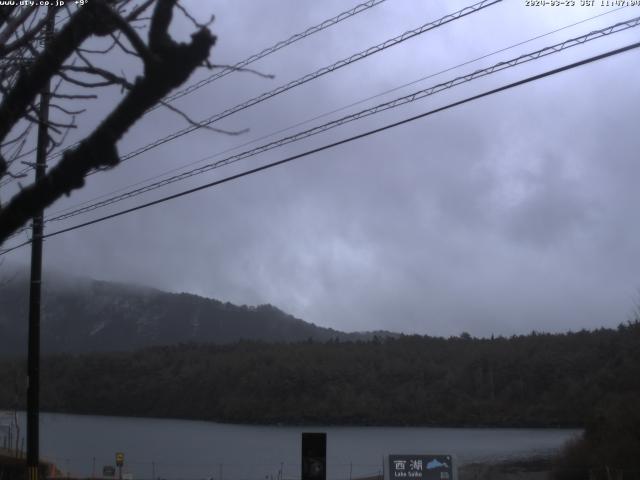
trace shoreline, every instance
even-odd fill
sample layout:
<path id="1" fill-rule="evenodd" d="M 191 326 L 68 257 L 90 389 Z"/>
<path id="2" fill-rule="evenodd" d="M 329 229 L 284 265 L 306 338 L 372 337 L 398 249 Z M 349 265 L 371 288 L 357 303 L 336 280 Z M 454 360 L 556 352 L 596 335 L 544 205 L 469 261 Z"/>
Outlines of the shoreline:
<path id="1" fill-rule="evenodd" d="M 536 480 L 551 479 L 553 472 L 553 457 L 548 457 L 534 456 L 534 457 L 494 462 L 475 462 L 460 466 L 458 469 L 458 480 Z"/>
<path id="2" fill-rule="evenodd" d="M 142 419 L 203 422 L 225 425 L 260 427 L 343 427 L 380 428 L 384 427 L 405 428 L 464 429 L 494 429 L 507 430 L 511 429 L 542 430 L 584 430 L 585 425 L 561 424 L 545 424 L 509 423 L 498 424 L 484 423 L 475 424 L 459 423 L 386 423 L 370 424 L 372 423 L 316 421 L 299 421 L 294 422 L 278 421 L 253 422 L 249 421 L 231 421 L 192 417 L 175 417 L 167 416 L 163 417 L 150 415 L 105 413 L 95 413 L 87 412 L 77 413 L 69 411 L 41 410 L 40 414 L 88 416 L 111 418 Z M 27 411 L 21 408 L 17 413 L 25 415 Z M 0 407 L 0 411 L 14 410 Z"/>
<path id="3" fill-rule="evenodd" d="M 551 457 L 533 457 L 529 459 L 524 459 L 494 462 L 475 462 L 458 467 L 457 480 L 542 480 L 551 479 L 553 471 Z M 26 459 L 6 456 L 0 450 L 0 470 L 4 470 L 8 478 L 20 478 L 25 467 Z M 41 461 L 41 468 L 54 471 L 62 477 L 62 473 L 55 464 Z M 383 480 L 383 476 L 356 477 L 354 480 Z M 80 480 L 85 477 L 76 477 Z"/>

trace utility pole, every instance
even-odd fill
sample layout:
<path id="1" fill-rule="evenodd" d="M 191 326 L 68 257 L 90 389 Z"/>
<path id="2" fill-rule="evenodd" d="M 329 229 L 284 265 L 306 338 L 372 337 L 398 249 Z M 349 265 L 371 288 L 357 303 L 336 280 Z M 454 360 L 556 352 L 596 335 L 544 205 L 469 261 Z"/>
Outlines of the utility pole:
<path id="1" fill-rule="evenodd" d="M 31 275 L 29 305 L 27 401 L 27 480 L 39 480 L 39 391 L 40 369 L 40 321 L 41 299 L 42 247 L 43 223 L 44 211 L 40 210 L 33 216 L 32 235 L 31 266 Z M 45 175 L 48 140 L 48 128 L 50 93 L 50 81 L 48 81 L 40 94 L 39 115 L 35 176 L 36 184 Z M 53 13 L 46 23 L 44 44 L 46 50 L 54 31 L 55 17 Z"/>

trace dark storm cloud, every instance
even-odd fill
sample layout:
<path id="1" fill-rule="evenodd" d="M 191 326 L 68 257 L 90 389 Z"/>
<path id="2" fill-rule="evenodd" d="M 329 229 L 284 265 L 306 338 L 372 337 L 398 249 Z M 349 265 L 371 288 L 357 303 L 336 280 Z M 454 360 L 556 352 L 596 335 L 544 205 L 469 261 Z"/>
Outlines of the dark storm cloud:
<path id="1" fill-rule="evenodd" d="M 47 265 L 98 278 L 141 283 L 177 291 L 188 291 L 238 303 L 272 303 L 308 321 L 345 330 L 384 329 L 447 335 L 466 331 L 479 335 L 611 326 L 627 319 L 639 281 L 638 229 L 629 208 L 638 203 L 637 116 L 634 107 L 640 98 L 640 86 L 628 80 L 640 65 L 634 53 L 473 103 L 291 164 L 204 192 L 47 241 L 45 255 Z M 176 167 L 498 49 L 604 11 L 579 9 L 558 15 L 556 11 L 524 8 L 522 1 L 509 1 L 458 21 L 233 116 L 215 125 L 227 129 L 251 128 L 250 134 L 235 138 L 201 131 L 127 162 L 114 171 L 92 176 L 86 189 L 55 208 L 61 208 Z M 260 71 L 278 74 L 274 81 L 247 74 L 232 75 L 179 101 L 179 105 L 193 117 L 202 118 L 465 5 L 461 2 L 389 2 L 255 64 Z M 191 2 L 191 8 L 204 20 L 213 9 L 219 39 L 212 61 L 229 64 L 349 7 L 345 2 L 233 2 Z M 628 41 L 633 32 L 478 81 L 420 102 L 173 186 L 161 192 L 170 193 L 403 118 Z M 344 114 L 638 14 L 629 8 L 349 109 Z M 133 130 L 119 148 L 123 153 L 185 125 L 171 112 L 157 111 Z M 183 36 L 192 26 L 177 22 L 175 32 Z"/>
<path id="2" fill-rule="evenodd" d="M 593 207 L 589 204 L 589 200 L 581 191 L 581 184 L 566 177 L 564 161 L 560 158 L 547 157 L 541 160 L 540 171 L 526 175 L 522 180 L 526 192 L 518 204 L 509 212 L 506 224 L 507 231 L 515 241 L 529 242 L 540 247 L 552 247 L 554 243 L 571 235 L 573 231 L 588 229 L 589 213 Z"/>

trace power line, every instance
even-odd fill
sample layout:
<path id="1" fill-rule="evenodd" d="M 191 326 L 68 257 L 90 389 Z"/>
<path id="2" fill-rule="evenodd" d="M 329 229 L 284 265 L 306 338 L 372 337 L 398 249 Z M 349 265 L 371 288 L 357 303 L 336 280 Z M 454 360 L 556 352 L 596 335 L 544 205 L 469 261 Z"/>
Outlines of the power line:
<path id="1" fill-rule="evenodd" d="M 287 39 L 279 42 L 255 54 L 200 81 L 165 98 L 165 101 L 172 101 L 182 97 L 233 72 L 244 68 L 252 63 L 265 57 L 289 45 L 325 29 L 353 16 L 369 9 L 387 0 L 369 0 L 320 23 L 320 24 L 310 27 L 304 31 L 293 35 Z M 158 104 L 151 109 L 159 108 Z"/>
<path id="2" fill-rule="evenodd" d="M 427 23 L 415 29 L 406 31 L 402 34 L 362 51 L 352 55 L 333 64 L 322 68 L 277 88 L 213 116 L 196 126 L 190 126 L 127 154 L 121 157 L 121 163 L 160 145 L 215 122 L 225 117 L 285 92 L 319 77 L 374 54 L 396 45 L 416 36 L 501 2 L 503 0 L 481 0 L 481 1 L 435 20 Z M 18 230 L 16 234 L 24 231 Z M 88 174 L 96 173 L 96 170 Z M 91 210 L 95 208 L 85 207 Z M 63 218 L 55 218 L 59 220 Z"/>
<path id="3" fill-rule="evenodd" d="M 258 167 L 171 195 L 134 207 L 53 232 L 47 234 L 42 238 L 48 238 L 75 230 L 159 204 L 256 173 L 317 153 L 403 125 L 470 102 L 486 97 L 585 65 L 626 52 L 640 47 L 640 41 L 632 44 L 556 68 L 484 92 L 411 117 L 328 144 Z M 3 255 L 29 243 L 30 241 L 0 252 Z"/>
<path id="4" fill-rule="evenodd" d="M 478 94 L 433 110 L 356 135 L 298 154 L 218 180 L 171 195 L 134 207 L 78 225 L 47 234 L 46 237 L 51 237 L 86 226 L 165 202 L 205 189 L 225 183 L 305 157 L 341 145 L 379 133 L 384 131 L 476 100 L 525 84 L 581 66 L 640 47 L 640 41 L 636 43 L 557 68 Z"/>
<path id="5" fill-rule="evenodd" d="M 297 141 L 362 118 L 421 99 L 457 85 L 545 56 L 592 40 L 637 26 L 640 22 L 640 16 L 593 32 L 514 58 L 454 79 L 425 89 L 341 118 L 310 129 L 226 158 L 217 162 L 212 163 L 127 192 L 47 219 L 47 222 L 64 220 L 130 198 L 134 197 L 176 182 L 256 155 L 289 143 Z M 26 227 L 15 232 L 14 236 L 26 230 Z"/>
<path id="6" fill-rule="evenodd" d="M 17 173 L 13 174 L 14 176 L 7 175 L 1 182 L 0 180 L 0 188 L 4 187 L 4 186 L 9 184 L 15 180 L 22 177 L 32 170 L 34 168 L 30 166 L 26 166 L 28 167 L 25 167 Z M 21 155 L 17 155 L 13 160 L 18 160 L 16 159 L 21 158 Z M 29 153 L 33 153 L 33 150 L 32 152 Z"/>
<path id="7" fill-rule="evenodd" d="M 53 216 L 72 210 L 125 190 L 162 177 L 185 168 L 238 149 L 306 124 L 380 97 L 423 81 L 476 62 L 514 48 L 595 19 L 610 14 L 628 7 L 622 6 L 559 28 L 483 55 L 456 65 L 384 91 L 322 114 L 313 117 L 243 143 L 198 160 L 170 169 L 158 174 L 79 203 L 59 210 L 53 213 Z"/>
<path id="8" fill-rule="evenodd" d="M 4 255 L 18 249 L 30 244 L 32 240 L 28 240 L 24 242 L 12 247 L 5 249 L 0 250 L 0 256 Z"/>
<path id="9" fill-rule="evenodd" d="M 351 64 L 399 44 L 405 41 L 446 24 L 501 2 L 503 0 L 481 0 L 481 1 L 451 14 L 446 15 L 437 20 L 425 24 L 415 29 L 407 31 L 397 36 L 338 61 L 276 88 L 228 109 L 211 116 L 195 125 L 191 125 L 154 141 L 122 156 L 120 160 L 123 162 L 148 151 L 156 147 L 216 122 L 233 114 L 253 106 L 318 78 Z"/>
<path id="10" fill-rule="evenodd" d="M 640 16 L 636 18 L 607 27 L 527 54 L 522 55 L 506 61 L 499 62 L 493 65 L 413 93 L 340 118 L 324 124 L 294 134 L 206 165 L 167 178 L 80 208 L 47 219 L 47 222 L 64 220 L 115 203 L 137 196 L 162 187 L 212 170 L 265 152 L 281 146 L 301 140 L 360 119 L 422 99 L 440 92 L 485 76 L 535 60 L 602 37 L 636 27 L 640 24 Z"/>
<path id="11" fill-rule="evenodd" d="M 196 125 L 191 125 L 154 141 L 120 157 L 121 163 L 126 161 L 161 145 L 216 122 L 233 114 L 246 109 L 339 69 L 387 49 L 419 35 L 503 1 L 504 0 L 481 0 L 481 1 L 450 14 L 444 16 L 436 20 L 425 24 L 415 29 L 406 31 L 402 34 L 331 64 L 281 86 L 207 118 Z M 77 143 L 55 154 L 52 158 L 61 155 Z M 97 173 L 97 169 L 88 173 L 87 176 Z"/>
<path id="12" fill-rule="evenodd" d="M 296 42 L 326 29 L 382 3 L 388 0 L 369 0 L 341 13 L 307 29 L 260 51 L 231 66 L 226 67 L 212 75 L 190 86 L 164 98 L 164 102 L 170 102 L 189 94 L 204 86 L 213 82 L 229 74 L 245 68 L 249 65 Z M 81 142 L 77 142 L 51 156 L 50 155 L 49 160 L 59 157 L 67 150 L 75 147 Z M 30 171 L 32 167 L 27 167 L 16 174 L 21 175 Z M 0 188 L 14 180 L 10 176 L 5 183 L 0 182 Z M 158 104 L 150 109 L 144 114 L 151 112 L 162 105 Z M 56 24 L 70 17 L 69 14 L 66 18 L 59 20 Z"/>

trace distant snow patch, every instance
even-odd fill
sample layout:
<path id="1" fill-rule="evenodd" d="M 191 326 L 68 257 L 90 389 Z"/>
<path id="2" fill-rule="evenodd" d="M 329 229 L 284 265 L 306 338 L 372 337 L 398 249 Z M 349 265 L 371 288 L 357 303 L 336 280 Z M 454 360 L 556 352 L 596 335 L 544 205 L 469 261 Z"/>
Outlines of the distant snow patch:
<path id="1" fill-rule="evenodd" d="M 104 321 L 103 321 L 94 326 L 94 327 L 89 334 L 91 336 L 92 336 L 98 333 L 105 328 L 106 324 Z"/>

